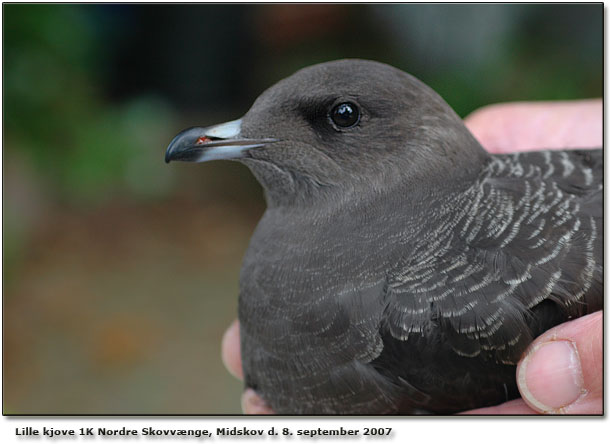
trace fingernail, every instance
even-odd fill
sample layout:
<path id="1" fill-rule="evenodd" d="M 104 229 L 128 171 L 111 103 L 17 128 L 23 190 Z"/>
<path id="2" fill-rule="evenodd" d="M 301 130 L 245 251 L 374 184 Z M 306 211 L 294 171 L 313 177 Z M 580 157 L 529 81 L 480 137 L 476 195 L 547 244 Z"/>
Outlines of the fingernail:
<path id="1" fill-rule="evenodd" d="M 545 413 L 561 413 L 563 409 L 578 399 L 584 392 L 584 386 L 581 365 L 577 350 L 573 343 L 566 341 L 553 341 L 540 344 L 532 348 L 519 367 L 517 379 L 522 396 L 533 408 Z"/>

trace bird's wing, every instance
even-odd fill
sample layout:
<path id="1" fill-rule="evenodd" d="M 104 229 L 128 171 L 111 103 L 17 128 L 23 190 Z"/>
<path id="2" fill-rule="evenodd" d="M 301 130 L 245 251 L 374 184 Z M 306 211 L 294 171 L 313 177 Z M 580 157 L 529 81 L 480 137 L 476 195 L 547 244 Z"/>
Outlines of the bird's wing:
<path id="1" fill-rule="evenodd" d="M 588 151 L 538 152 L 494 157 L 485 174 L 467 196 L 461 210 L 447 219 L 444 225 L 428 232 L 388 278 L 383 326 L 393 338 L 404 341 L 415 335 L 424 335 L 431 329 L 443 331 L 442 339 L 460 356 L 482 356 L 500 363 L 516 363 L 533 336 L 550 327 L 546 320 L 549 300 L 560 306 L 565 320 L 602 307 L 602 234 L 602 150 Z"/>

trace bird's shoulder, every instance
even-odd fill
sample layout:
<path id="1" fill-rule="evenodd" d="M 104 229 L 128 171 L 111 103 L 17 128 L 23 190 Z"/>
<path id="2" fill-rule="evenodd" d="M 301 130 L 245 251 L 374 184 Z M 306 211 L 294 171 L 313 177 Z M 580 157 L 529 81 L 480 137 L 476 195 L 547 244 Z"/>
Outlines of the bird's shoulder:
<path id="1" fill-rule="evenodd" d="M 581 197 L 593 194 L 600 190 L 603 177 L 603 149 L 574 149 L 572 150 L 546 150 L 494 155 L 492 161 L 497 167 L 493 173 L 497 177 L 524 179 L 539 178 L 543 181 L 554 183 L 564 192 Z"/>
<path id="2" fill-rule="evenodd" d="M 429 329 L 440 329 L 454 352 L 465 357 L 480 356 L 499 363 L 516 363 L 524 349 L 535 335 L 564 319 L 577 316 L 601 307 L 602 287 L 601 152 L 581 150 L 577 151 L 549 151 L 493 156 L 476 183 L 458 198 L 447 200 L 446 205 L 453 208 L 442 223 L 426 228 L 389 274 L 385 297 L 386 303 L 382 328 L 391 337 L 403 341 L 424 335 Z"/>

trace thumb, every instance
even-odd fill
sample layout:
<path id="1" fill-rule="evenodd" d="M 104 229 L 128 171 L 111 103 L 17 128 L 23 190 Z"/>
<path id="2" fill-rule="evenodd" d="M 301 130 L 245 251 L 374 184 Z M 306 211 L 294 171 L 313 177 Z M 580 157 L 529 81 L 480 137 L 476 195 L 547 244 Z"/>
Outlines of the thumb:
<path id="1" fill-rule="evenodd" d="M 603 328 L 602 323 L 603 319 L 601 311 L 560 325 L 544 333 L 531 344 L 517 368 L 517 381 L 522 397 L 531 408 L 540 413 L 559 414 L 603 414 L 603 355 L 602 344 Z"/>

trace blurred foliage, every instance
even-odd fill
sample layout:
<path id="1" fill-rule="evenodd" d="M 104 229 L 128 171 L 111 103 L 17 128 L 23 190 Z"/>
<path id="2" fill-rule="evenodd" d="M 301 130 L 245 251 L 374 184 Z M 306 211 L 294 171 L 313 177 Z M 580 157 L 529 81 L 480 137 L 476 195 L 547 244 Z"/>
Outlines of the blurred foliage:
<path id="1" fill-rule="evenodd" d="M 55 198 L 91 203 L 118 189 L 125 189 L 139 196 L 155 195 L 166 191 L 169 175 L 168 169 L 160 162 L 163 143 L 172 128 L 172 115 L 165 101 L 149 96 L 137 97 L 119 104 L 108 102 L 101 87 L 100 69 L 105 63 L 102 36 L 95 33 L 90 25 L 92 18 L 84 6 L 66 5 L 34 5 L 13 4 L 4 6 L 4 110 L 5 150 L 18 149 L 56 191 Z"/>
<path id="2" fill-rule="evenodd" d="M 435 89 L 461 116 L 490 103 L 518 100 L 574 99 L 603 96 L 603 4 L 586 4 L 19 4 L 3 4 L 3 289 L 4 413 L 237 413 L 241 384 L 225 372 L 220 361 L 220 337 L 235 314 L 240 259 L 263 208 L 261 190 L 245 167 L 236 163 L 164 164 L 164 148 L 177 132 L 189 126 L 204 126 L 240 117 L 263 90 L 306 65 L 347 57 L 375 59 L 408 71 Z"/>

